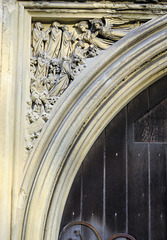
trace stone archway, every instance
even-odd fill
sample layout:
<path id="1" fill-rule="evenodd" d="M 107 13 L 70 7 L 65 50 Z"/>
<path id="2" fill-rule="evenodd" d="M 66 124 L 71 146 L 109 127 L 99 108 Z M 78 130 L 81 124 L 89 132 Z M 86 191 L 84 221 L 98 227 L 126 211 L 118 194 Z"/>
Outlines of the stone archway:
<path id="1" fill-rule="evenodd" d="M 166 74 L 167 70 L 167 57 L 166 53 L 167 43 L 167 31 L 166 27 L 167 21 L 167 16 L 163 16 L 147 23 L 127 35 L 115 44 L 109 50 L 98 57 L 97 60 L 78 77 L 62 96 L 59 100 L 48 123 L 42 133 L 38 142 L 29 159 L 25 173 L 20 196 L 21 207 L 18 208 L 17 222 L 14 239 L 58 239 L 59 227 L 64 206 L 73 180 L 85 156 L 94 142 L 105 127 L 122 108 L 141 91 Z"/>

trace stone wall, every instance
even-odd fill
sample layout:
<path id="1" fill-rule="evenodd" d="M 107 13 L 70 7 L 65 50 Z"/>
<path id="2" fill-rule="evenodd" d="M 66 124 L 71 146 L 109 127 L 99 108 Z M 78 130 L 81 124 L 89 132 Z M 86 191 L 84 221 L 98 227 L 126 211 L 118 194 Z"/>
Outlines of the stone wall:
<path id="1" fill-rule="evenodd" d="M 16 77 L 15 79 L 16 71 L 16 51 L 17 45 L 16 41 L 17 33 L 17 28 L 16 24 L 17 20 L 17 9 L 16 5 L 14 1 L 10 0 L 11 1 L 1 1 L 0 4 L 0 183 L 0 213 L 1 217 L 0 230 L 0 239 L 10 239 L 12 220 L 12 207 L 14 207 L 12 201 L 15 197 L 13 189 L 13 182 L 17 182 L 19 175 L 19 170 L 17 176 L 14 180 L 14 170 L 16 166 L 14 162 L 15 157 L 14 145 L 15 133 L 15 121 L 17 113 L 15 112 L 16 94 Z"/>

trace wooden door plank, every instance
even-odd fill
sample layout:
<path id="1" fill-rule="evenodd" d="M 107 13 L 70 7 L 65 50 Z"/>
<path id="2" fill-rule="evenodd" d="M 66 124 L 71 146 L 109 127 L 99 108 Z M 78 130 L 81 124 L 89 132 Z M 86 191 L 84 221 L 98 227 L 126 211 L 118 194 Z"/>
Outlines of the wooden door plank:
<path id="1" fill-rule="evenodd" d="M 152 108 L 160 102 L 167 97 L 167 76 L 164 77 L 160 80 L 156 82 L 152 85 L 150 86 L 149 91 L 149 103 L 150 109 Z"/>
<path id="2" fill-rule="evenodd" d="M 94 144 L 93 146 L 87 155 L 83 163 L 83 180 L 82 201 L 82 220 L 86 221 L 95 226 L 102 234 L 103 230 L 103 184 L 104 162 L 104 132 L 103 132 Z M 84 239 L 88 238 L 93 240 L 94 238 L 96 239 L 95 235 L 92 232 L 85 228 L 83 228 Z"/>
<path id="3" fill-rule="evenodd" d="M 167 166 L 167 145 L 165 144 L 150 144 L 150 158 L 151 180 L 151 220 L 151 239 L 154 240 L 166 240 L 167 238 L 167 185 L 167 170 L 166 172 Z"/>
<path id="4" fill-rule="evenodd" d="M 126 231 L 126 108 L 124 108 L 112 121 L 106 128 L 106 239 L 112 236 L 113 234 Z"/>
<path id="5" fill-rule="evenodd" d="M 68 196 L 66 204 L 64 210 L 61 223 L 60 231 L 68 224 L 74 221 L 82 219 L 81 218 L 81 181 L 82 171 L 82 167 L 81 167 L 78 172 L 75 178 Z M 68 232 L 69 235 L 74 235 L 74 228 L 70 228 Z"/>
<path id="6" fill-rule="evenodd" d="M 149 200 L 148 189 L 148 144 L 138 143 L 128 144 L 128 224 L 128 230 L 129 234 L 133 236 L 137 239 L 148 240 L 148 230 L 149 224 L 148 226 L 149 210 L 148 205 L 149 203 L 148 198 Z"/>
<path id="7" fill-rule="evenodd" d="M 135 140 L 135 134 L 139 135 L 142 130 L 143 129 L 134 129 L 135 122 L 147 113 L 149 109 L 148 89 L 146 89 L 130 102 L 127 106 L 127 130 L 128 128 L 127 134 L 127 138 L 129 143 L 131 142 L 132 144 Z"/>

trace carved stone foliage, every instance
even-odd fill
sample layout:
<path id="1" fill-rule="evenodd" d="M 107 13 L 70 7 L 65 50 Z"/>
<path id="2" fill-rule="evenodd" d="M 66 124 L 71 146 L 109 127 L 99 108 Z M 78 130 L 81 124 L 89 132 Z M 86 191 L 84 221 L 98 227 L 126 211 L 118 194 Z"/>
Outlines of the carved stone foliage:
<path id="1" fill-rule="evenodd" d="M 41 131 L 43 126 L 48 119 L 52 109 L 57 100 L 68 87 L 75 78 L 75 76 L 81 72 L 86 66 L 88 59 L 96 57 L 101 50 L 105 50 L 118 40 L 124 36 L 133 28 L 139 26 L 138 22 L 129 23 L 129 20 L 116 19 L 118 20 L 113 23 L 111 16 L 105 18 L 80 21 L 69 28 L 69 26 L 61 24 L 56 21 L 52 22 L 49 26 L 45 26 L 40 22 L 35 23 L 32 30 L 32 56 L 30 60 L 30 75 L 31 79 L 30 84 L 30 98 L 27 104 L 27 119 L 26 150 L 29 151 L 33 148 L 34 142 L 38 137 Z"/>

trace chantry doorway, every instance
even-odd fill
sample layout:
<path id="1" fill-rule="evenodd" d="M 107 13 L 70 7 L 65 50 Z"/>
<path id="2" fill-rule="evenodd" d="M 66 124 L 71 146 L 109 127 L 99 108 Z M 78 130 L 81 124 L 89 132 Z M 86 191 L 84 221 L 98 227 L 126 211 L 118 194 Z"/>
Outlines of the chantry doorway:
<path id="1" fill-rule="evenodd" d="M 73 235 L 67 235 L 64 239 L 78 239 L 82 237 L 85 239 L 86 235 L 82 236 L 82 232 L 95 233 L 94 238 L 96 238 L 96 232 L 91 230 L 92 227 L 99 232 L 99 236 L 103 239 L 114 238 L 126 238 L 117 234 L 129 234 L 125 237 L 141 239 L 137 231 L 132 231 L 135 226 L 137 230 L 141 226 L 143 232 L 147 229 L 146 234 L 153 234 L 150 229 L 155 230 L 153 222 L 148 222 L 151 216 L 151 208 L 146 207 L 152 201 L 157 198 L 151 196 L 151 173 L 148 175 L 149 162 L 147 158 L 137 156 L 140 172 L 137 183 L 142 182 L 145 176 L 143 202 L 140 205 L 137 201 L 140 191 L 143 193 L 135 182 L 135 167 L 138 169 L 133 160 L 133 155 L 137 151 L 134 146 L 145 146 L 145 153 L 154 142 L 162 143 L 162 133 L 150 141 L 150 135 L 146 134 L 148 130 L 147 124 L 150 114 L 154 114 L 154 110 L 159 109 L 165 100 L 166 95 L 159 100 L 153 97 L 157 102 L 151 106 L 151 101 L 148 105 L 141 97 L 131 113 L 132 120 L 128 114 L 130 104 L 120 112 L 132 99 L 151 85 L 163 77 L 167 74 L 167 57 L 166 53 L 167 33 L 166 27 L 167 15 L 146 23 L 123 38 L 96 59 L 93 64 L 87 67 L 77 80 L 73 82 L 60 98 L 54 109 L 52 116 L 42 133 L 27 163 L 21 189 L 17 214 L 17 221 L 13 232 L 14 239 L 58 239 L 62 229 L 65 225 Z M 110 141 L 105 140 L 101 148 L 95 152 L 98 158 L 90 157 L 94 160 L 84 160 L 85 157 L 93 144 L 98 145 L 98 141 L 94 143 L 101 133 L 102 138 L 109 136 Z M 74 230 L 70 230 L 69 225 L 81 220 L 93 227 L 81 226 L 78 232 L 74 233 L 75 225 Z M 114 195 L 120 193 L 120 200 L 107 198 L 112 195 L 107 194 L 107 181 Z M 155 220 L 158 235 L 158 239 L 162 239 L 160 234 L 166 234 L 166 229 L 162 231 L 158 225 L 160 221 Z M 111 165 L 107 162 L 108 156 L 107 149 L 113 149 Z M 106 131 L 110 126 L 106 127 L 109 123 L 113 124 L 115 120 L 115 125 L 112 135 Z M 71 187 L 75 177 L 79 179 L 78 190 L 75 191 L 75 185 Z M 131 211 L 136 209 L 136 205 L 140 211 L 134 217 L 130 217 Z M 164 197 L 165 188 L 158 188 L 160 199 Z M 129 126 L 131 120 L 135 130 L 133 134 L 133 142 Z M 107 200 L 113 209 L 107 210 Z M 149 210 L 149 214 L 146 219 L 142 215 Z M 132 159 L 129 154 L 131 144 L 132 150 Z M 84 178 L 84 169 L 88 169 L 87 174 Z M 127 134 L 114 137 L 123 132 L 127 132 Z M 164 79 L 164 85 L 161 89 L 166 93 Z M 144 128 L 139 135 L 137 129 Z M 121 151 L 125 153 L 125 158 L 121 157 Z M 113 182 L 106 179 L 108 174 Z M 101 151 L 102 161 L 98 159 Z M 83 172 L 83 177 L 79 177 L 80 172 Z M 103 174 L 98 174 L 96 168 Z M 83 159 L 84 163 L 79 171 Z M 127 208 L 120 208 L 121 204 Z M 120 210 L 125 213 L 120 215 Z M 107 156 L 104 162 L 103 156 Z M 96 186 L 91 182 L 92 178 Z M 131 195 L 137 197 L 131 199 Z M 143 218 L 146 224 L 142 224 Z M 116 145 L 120 148 L 119 153 Z M 117 168 L 116 162 L 120 164 Z M 155 88 L 158 94 L 159 89 Z M 70 197 L 67 201 L 68 193 Z M 93 239 L 93 234 L 89 238 Z M 69 204 L 71 198 L 72 204 Z"/>
<path id="2" fill-rule="evenodd" d="M 160 80 L 149 87 L 136 97 L 127 105 L 121 110 L 105 129 L 96 141 L 87 155 L 80 168 L 74 181 L 67 200 L 61 224 L 59 240 L 69 239 L 73 240 L 86 239 L 102 239 L 104 240 L 111 239 L 163 240 L 167 239 L 167 230 L 166 226 L 167 222 L 167 144 L 167 76 Z"/>

